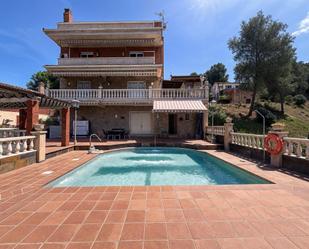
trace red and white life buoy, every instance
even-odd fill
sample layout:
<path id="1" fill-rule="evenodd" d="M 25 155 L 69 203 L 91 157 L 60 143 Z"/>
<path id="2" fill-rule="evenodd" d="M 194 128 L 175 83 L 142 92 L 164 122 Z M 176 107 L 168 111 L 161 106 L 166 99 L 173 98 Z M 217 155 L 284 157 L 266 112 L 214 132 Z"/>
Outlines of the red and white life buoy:
<path id="1" fill-rule="evenodd" d="M 284 143 L 283 141 L 278 135 L 274 134 L 269 134 L 265 137 L 264 142 L 264 147 L 268 153 L 269 152 L 272 155 L 276 155 L 280 153 L 282 151 Z"/>

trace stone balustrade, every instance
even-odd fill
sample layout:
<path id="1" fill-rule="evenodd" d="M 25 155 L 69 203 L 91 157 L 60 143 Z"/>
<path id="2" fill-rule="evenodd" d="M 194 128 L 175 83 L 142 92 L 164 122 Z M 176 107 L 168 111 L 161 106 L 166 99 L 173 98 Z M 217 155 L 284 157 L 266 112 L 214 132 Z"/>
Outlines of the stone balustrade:
<path id="1" fill-rule="evenodd" d="M 59 58 L 58 61 L 58 65 L 144 65 L 155 64 L 155 57 L 151 56 L 147 57 L 102 57 L 82 58 Z"/>
<path id="2" fill-rule="evenodd" d="M 34 151 L 34 144 L 35 136 L 21 136 L 17 137 L 12 137 L 0 138 L 0 158 L 12 156 L 23 153 L 31 152 Z"/>
<path id="3" fill-rule="evenodd" d="M 98 101 L 103 102 L 116 101 L 127 102 L 146 101 L 150 101 L 158 99 L 168 99 L 166 100 L 175 99 L 188 99 L 207 100 L 207 90 L 203 88 L 204 89 L 156 89 L 150 88 L 148 89 L 50 89 L 46 92 L 50 97 L 67 100 L 75 100 L 73 99 L 84 101 Z"/>
<path id="4" fill-rule="evenodd" d="M 225 130 L 224 126 L 208 126 L 206 129 L 206 133 L 208 134 L 215 135 L 224 136 L 224 132 Z"/>
<path id="5" fill-rule="evenodd" d="M 25 136 L 26 132 L 26 130 L 20 130 L 16 128 L 0 128 L 0 138 L 14 137 Z"/>
<path id="6" fill-rule="evenodd" d="M 294 156 L 300 158 L 304 158 L 309 160 L 309 139 L 295 138 L 288 137 L 284 137 L 283 139 L 285 143 L 284 144 L 284 154 L 290 156 Z"/>
<path id="7" fill-rule="evenodd" d="M 256 149 L 264 150 L 264 135 L 251 134 L 243 133 L 239 133 L 231 132 L 232 140 L 232 144 L 240 145 L 241 146 L 248 147 Z"/>

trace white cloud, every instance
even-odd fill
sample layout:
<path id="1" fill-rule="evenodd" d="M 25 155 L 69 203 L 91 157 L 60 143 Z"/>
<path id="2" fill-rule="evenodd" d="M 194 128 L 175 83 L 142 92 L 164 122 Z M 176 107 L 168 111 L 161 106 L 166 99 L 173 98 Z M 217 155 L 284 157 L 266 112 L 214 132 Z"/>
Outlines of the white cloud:
<path id="1" fill-rule="evenodd" d="M 294 32 L 291 34 L 294 36 L 298 36 L 305 33 L 309 33 L 309 12 L 308 12 L 306 17 L 299 23 L 298 29 Z"/>

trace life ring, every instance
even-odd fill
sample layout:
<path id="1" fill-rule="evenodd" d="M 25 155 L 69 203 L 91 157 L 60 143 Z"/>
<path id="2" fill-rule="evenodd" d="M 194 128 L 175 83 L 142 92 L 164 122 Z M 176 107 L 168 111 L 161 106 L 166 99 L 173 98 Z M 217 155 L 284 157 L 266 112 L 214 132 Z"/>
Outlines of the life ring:
<path id="1" fill-rule="evenodd" d="M 283 147 L 283 141 L 278 135 L 274 134 L 268 134 L 264 139 L 264 147 L 266 150 L 268 152 L 273 155 L 277 155 L 278 154 L 282 151 Z"/>

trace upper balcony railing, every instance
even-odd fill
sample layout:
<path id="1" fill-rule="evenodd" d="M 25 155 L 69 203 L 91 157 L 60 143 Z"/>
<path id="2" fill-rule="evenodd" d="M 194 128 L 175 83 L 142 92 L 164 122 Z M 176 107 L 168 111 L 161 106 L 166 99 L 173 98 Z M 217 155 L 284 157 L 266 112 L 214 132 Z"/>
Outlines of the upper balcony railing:
<path id="1" fill-rule="evenodd" d="M 166 100 L 175 99 L 182 99 L 203 100 L 207 100 L 207 93 L 206 89 L 155 89 L 149 88 L 151 89 L 52 89 L 48 90 L 48 96 L 55 98 L 69 100 L 92 101 L 92 102 L 96 101 L 105 102 L 113 101 L 128 102 L 132 101 L 134 102 L 139 101 L 144 102 L 161 99 L 168 99 Z"/>
<path id="2" fill-rule="evenodd" d="M 147 57 L 99 57 L 83 58 L 79 57 L 73 58 L 59 58 L 58 61 L 58 65 L 148 65 L 155 64 L 155 57 L 151 56 Z"/>

